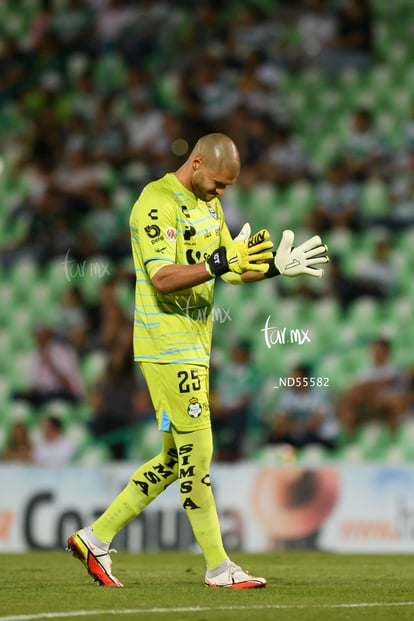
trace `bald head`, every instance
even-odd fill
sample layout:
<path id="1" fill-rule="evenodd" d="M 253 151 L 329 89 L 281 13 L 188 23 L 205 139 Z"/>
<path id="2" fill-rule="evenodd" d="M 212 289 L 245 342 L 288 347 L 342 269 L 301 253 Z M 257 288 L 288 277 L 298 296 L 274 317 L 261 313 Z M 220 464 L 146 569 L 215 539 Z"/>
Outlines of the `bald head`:
<path id="1" fill-rule="evenodd" d="M 207 134 L 199 139 L 185 163 L 175 173 L 180 182 L 198 198 L 206 202 L 222 195 L 227 187 L 235 183 L 240 173 L 240 159 L 236 144 L 227 136 L 220 133 Z"/>
<path id="2" fill-rule="evenodd" d="M 190 157 L 201 156 L 204 161 L 206 168 L 217 171 L 224 171 L 233 176 L 237 177 L 240 171 L 240 157 L 236 146 L 230 138 L 224 134 L 218 133 L 213 133 L 204 136 L 198 140 L 190 156 Z"/>

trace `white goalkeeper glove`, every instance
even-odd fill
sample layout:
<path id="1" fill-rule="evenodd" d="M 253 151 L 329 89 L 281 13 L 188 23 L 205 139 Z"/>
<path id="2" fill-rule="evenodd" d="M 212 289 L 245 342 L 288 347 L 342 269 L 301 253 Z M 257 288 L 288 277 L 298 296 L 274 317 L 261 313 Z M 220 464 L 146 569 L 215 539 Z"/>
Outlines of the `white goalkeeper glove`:
<path id="1" fill-rule="evenodd" d="M 284 276 L 291 277 L 297 276 L 303 274 L 319 278 L 323 277 L 323 269 L 312 267 L 316 265 L 326 263 L 330 260 L 326 253 L 328 248 L 322 241 L 319 235 L 316 235 L 296 247 L 293 246 L 295 234 L 290 230 L 284 230 L 282 236 L 282 238 L 273 259 L 273 264 L 267 261 L 269 268 L 265 275 L 267 277 L 272 277 L 279 273 Z"/>
<path id="2" fill-rule="evenodd" d="M 247 222 L 229 247 L 222 246 L 213 251 L 207 259 L 205 264 L 208 272 L 213 276 L 220 276 L 230 271 L 237 274 L 241 274 L 247 271 L 255 271 L 265 273 L 268 269 L 267 261 L 272 260 L 273 253 L 272 252 L 273 243 L 270 239 L 270 233 L 265 229 L 263 229 L 251 237 L 250 232 L 250 226 Z"/>
<path id="3" fill-rule="evenodd" d="M 251 236 L 251 227 L 249 223 L 245 223 L 242 228 L 238 234 L 233 240 L 234 242 L 238 241 L 242 241 L 246 242 L 248 241 L 250 236 Z"/>

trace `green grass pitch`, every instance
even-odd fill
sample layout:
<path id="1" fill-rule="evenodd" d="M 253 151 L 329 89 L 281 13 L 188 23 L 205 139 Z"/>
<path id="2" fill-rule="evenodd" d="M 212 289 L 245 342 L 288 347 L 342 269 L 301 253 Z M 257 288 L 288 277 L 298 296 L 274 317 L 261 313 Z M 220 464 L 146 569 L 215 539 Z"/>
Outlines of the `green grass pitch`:
<path id="1" fill-rule="evenodd" d="M 114 574 L 124 582 L 125 588 L 104 588 L 95 585 L 79 561 L 64 551 L 0 555 L 0 621 L 33 621 L 39 619 L 56 619 L 108 621 L 115 618 L 124 621 L 214 621 L 300 621 L 353 620 L 357 621 L 414 620 L 413 558 L 409 555 L 340 555 L 316 552 L 278 552 L 263 554 L 232 554 L 233 559 L 247 569 L 268 579 L 266 589 L 245 590 L 209 589 L 203 585 L 204 567 L 201 555 L 171 552 L 142 554 L 120 553 L 114 556 Z"/>

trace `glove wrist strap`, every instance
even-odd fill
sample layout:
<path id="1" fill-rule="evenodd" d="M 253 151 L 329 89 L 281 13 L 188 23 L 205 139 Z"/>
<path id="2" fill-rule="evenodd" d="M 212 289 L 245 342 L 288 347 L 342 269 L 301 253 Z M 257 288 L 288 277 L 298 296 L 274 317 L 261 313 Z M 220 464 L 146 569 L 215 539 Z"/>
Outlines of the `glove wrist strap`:
<path id="1" fill-rule="evenodd" d="M 263 262 L 266 263 L 270 266 L 269 267 L 268 271 L 264 273 L 264 277 L 267 278 L 271 278 L 280 275 L 280 271 L 277 269 L 274 258 L 276 253 L 274 251 L 272 259 L 267 260 Z"/>
<path id="2" fill-rule="evenodd" d="M 227 259 L 226 248 L 222 246 L 213 251 L 206 261 L 206 268 L 209 273 L 213 276 L 217 277 L 222 275 L 228 272 L 229 268 Z"/>

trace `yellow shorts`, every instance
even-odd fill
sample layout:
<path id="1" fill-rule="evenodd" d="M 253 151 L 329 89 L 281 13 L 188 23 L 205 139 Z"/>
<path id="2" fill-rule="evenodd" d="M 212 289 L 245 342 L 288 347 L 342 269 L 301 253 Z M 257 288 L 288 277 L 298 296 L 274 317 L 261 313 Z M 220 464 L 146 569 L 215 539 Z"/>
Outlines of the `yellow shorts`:
<path id="1" fill-rule="evenodd" d="M 159 429 L 163 431 L 169 431 L 172 425 L 178 432 L 187 432 L 211 427 L 209 400 L 209 381 L 208 368 L 200 365 L 182 364 L 169 364 L 141 362 L 140 367 L 148 387 L 156 415 Z"/>

